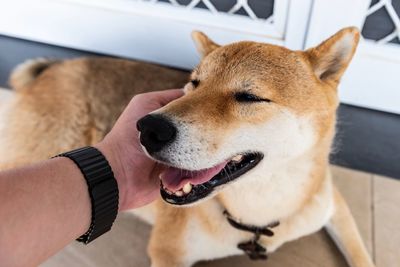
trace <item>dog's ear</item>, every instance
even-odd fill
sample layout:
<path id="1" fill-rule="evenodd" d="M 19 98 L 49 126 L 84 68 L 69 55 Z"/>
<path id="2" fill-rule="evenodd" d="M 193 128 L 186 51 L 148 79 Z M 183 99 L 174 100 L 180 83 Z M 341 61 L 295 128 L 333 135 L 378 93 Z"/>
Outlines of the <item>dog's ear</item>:
<path id="1" fill-rule="evenodd" d="M 359 39 L 359 30 L 353 26 L 348 28 L 344 28 L 316 47 L 306 50 L 306 54 L 310 62 L 315 73 L 320 80 L 334 84 L 338 83 L 351 60 L 355 52 Z"/>
<path id="2" fill-rule="evenodd" d="M 216 44 L 203 33 L 199 31 L 193 31 L 191 35 L 194 42 L 198 51 L 202 57 L 204 57 L 217 48 L 221 46 L 217 44 Z"/>

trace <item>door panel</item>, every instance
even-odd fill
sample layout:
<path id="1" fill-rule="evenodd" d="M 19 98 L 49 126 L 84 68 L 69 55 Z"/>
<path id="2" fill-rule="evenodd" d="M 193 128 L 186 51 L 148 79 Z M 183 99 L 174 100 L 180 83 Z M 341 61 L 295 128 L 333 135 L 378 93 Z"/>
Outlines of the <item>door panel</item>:
<path id="1" fill-rule="evenodd" d="M 303 45 L 312 0 L 294 1 L 284 0 L 149 0 L 14 0 L 3 4 L 0 19 L 0 34 L 10 35 L 53 44 L 113 55 L 144 60 L 182 68 L 190 69 L 197 64 L 199 60 L 190 36 L 191 31 L 195 29 L 203 31 L 217 42 L 224 44 L 241 40 L 252 40 L 283 45 L 300 50 Z"/>
<path id="2" fill-rule="evenodd" d="M 400 0 L 357 0 L 353 1 L 341 0 L 327 2 L 327 1 L 316 0 L 314 5 L 307 42 L 307 46 L 314 45 L 339 29 L 346 26 L 356 26 L 360 28 L 362 33 L 362 39 L 354 59 L 342 80 L 339 93 L 342 102 L 349 104 L 400 114 L 400 46 L 399 42 L 400 26 Z"/>

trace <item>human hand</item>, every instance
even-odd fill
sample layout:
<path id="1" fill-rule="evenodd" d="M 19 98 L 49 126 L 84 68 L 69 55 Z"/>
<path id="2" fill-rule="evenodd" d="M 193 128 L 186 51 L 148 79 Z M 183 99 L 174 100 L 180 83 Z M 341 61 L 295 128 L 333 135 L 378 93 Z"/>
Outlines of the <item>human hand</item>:
<path id="1" fill-rule="evenodd" d="M 132 99 L 117 121 L 113 128 L 105 138 L 96 147 L 105 155 L 111 166 L 118 183 L 119 191 L 119 211 L 140 207 L 147 204 L 154 200 L 159 195 L 159 180 L 157 176 L 159 165 L 148 157 L 145 154 L 140 144 L 139 137 L 139 133 L 136 127 L 136 122 L 141 118 L 151 112 L 167 104 L 171 101 L 180 97 L 184 94 L 182 89 L 174 89 L 163 91 L 146 93 L 137 95 Z"/>

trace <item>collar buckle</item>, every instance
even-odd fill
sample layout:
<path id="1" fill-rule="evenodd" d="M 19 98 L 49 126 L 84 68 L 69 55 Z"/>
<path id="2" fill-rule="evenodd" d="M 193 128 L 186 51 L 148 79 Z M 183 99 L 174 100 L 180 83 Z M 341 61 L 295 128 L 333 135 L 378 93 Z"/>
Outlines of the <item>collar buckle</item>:
<path id="1" fill-rule="evenodd" d="M 232 217 L 230 213 L 226 209 L 223 213 L 227 219 L 228 223 L 233 227 L 237 229 L 242 231 L 246 231 L 254 234 L 253 239 L 247 242 L 243 242 L 238 244 L 238 248 L 244 251 L 247 256 L 252 260 L 267 260 L 267 249 L 258 242 L 261 236 L 264 235 L 270 237 L 274 235 L 274 232 L 270 228 L 278 227 L 279 221 L 274 222 L 262 227 L 251 225 L 244 224 Z"/>

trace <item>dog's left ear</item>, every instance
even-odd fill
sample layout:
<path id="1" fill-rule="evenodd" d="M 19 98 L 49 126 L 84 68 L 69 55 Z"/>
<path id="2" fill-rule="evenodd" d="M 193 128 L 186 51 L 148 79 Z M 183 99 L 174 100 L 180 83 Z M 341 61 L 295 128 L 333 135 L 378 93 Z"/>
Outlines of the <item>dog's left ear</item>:
<path id="1" fill-rule="evenodd" d="M 337 84 L 350 62 L 355 52 L 359 39 L 359 30 L 354 27 L 349 27 L 341 30 L 331 37 L 316 47 L 309 49 L 305 51 L 315 73 L 321 81 Z"/>
<path id="2" fill-rule="evenodd" d="M 217 44 L 210 39 L 209 40 L 208 36 L 203 33 L 199 31 L 193 31 L 191 35 L 194 42 L 198 51 L 203 58 L 209 54 L 211 52 L 217 48 L 221 46 Z"/>

